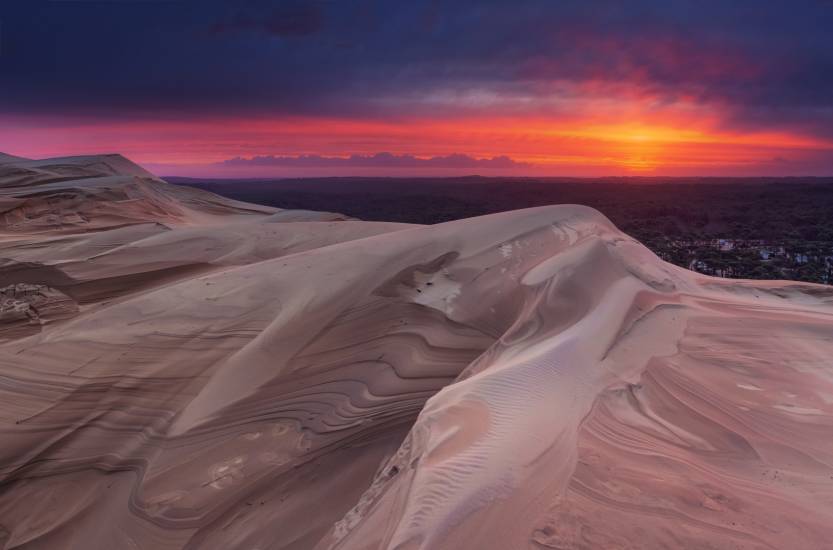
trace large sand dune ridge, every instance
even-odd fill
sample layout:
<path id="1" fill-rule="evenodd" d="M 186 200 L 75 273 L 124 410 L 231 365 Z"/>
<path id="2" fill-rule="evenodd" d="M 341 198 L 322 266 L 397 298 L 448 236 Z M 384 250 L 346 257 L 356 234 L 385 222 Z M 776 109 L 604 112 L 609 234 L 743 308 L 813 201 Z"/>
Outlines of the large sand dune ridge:
<path id="1" fill-rule="evenodd" d="M 593 209 L 575 205 L 541 207 L 428 226 L 366 222 L 328 213 L 280 210 L 233 201 L 195 189 L 168 185 L 119 155 L 32 161 L 0 154 L 0 548 L 265 549 L 833 549 L 833 289 L 812 284 L 712 279 L 663 262 Z"/>

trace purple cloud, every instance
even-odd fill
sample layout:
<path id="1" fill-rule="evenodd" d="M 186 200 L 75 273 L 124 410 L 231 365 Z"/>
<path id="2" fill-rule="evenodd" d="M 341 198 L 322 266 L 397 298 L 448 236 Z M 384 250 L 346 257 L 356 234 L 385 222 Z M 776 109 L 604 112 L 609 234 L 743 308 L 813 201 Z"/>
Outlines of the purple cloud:
<path id="1" fill-rule="evenodd" d="M 236 167 L 251 166 L 300 167 L 311 168 L 352 167 L 421 168 L 488 169 L 505 169 L 531 167 L 529 163 L 519 162 L 507 156 L 501 156 L 479 159 L 463 154 L 455 154 L 423 158 L 408 154 L 398 155 L 386 152 L 382 152 L 371 155 L 352 155 L 348 157 L 331 157 L 316 155 L 282 156 L 257 156 L 250 158 L 237 157 L 223 161 L 218 164 Z"/>

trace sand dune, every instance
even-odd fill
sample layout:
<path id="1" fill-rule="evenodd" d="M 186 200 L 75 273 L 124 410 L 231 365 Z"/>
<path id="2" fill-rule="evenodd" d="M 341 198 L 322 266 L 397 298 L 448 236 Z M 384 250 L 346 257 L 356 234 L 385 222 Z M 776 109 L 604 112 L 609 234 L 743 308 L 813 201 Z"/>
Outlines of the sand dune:
<path id="1" fill-rule="evenodd" d="M 833 289 L 790 282 L 731 281 L 709 278 L 666 264 L 591 208 L 571 205 L 536 208 L 429 226 L 361 222 L 334 214 L 271 210 L 164 183 L 120 156 L 32 161 L 0 156 L 0 195 L 4 211 L 0 252 L 0 548 L 277 549 L 833 549 Z"/>

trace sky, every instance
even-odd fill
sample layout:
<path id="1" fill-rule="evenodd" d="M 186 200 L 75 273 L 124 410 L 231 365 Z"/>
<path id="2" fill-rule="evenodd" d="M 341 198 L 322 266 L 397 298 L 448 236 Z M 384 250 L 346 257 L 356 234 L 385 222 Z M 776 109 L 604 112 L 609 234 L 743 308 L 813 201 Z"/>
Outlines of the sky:
<path id="1" fill-rule="evenodd" d="M 265 177 L 343 175 L 718 176 L 833 175 L 833 0 L 772 1 L 574 0 L 450 1 L 388 0 L 0 0 L 0 151 L 33 158 L 118 151 L 160 175 L 207 177 Z"/>

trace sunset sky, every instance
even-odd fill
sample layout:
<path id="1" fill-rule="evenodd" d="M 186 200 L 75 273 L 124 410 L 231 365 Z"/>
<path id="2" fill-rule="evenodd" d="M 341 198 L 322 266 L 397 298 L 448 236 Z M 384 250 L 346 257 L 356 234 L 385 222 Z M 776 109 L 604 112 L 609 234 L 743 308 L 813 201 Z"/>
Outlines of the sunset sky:
<path id="1" fill-rule="evenodd" d="M 228 177 L 250 176 L 507 174 L 512 175 L 833 175 L 833 1 L 512 1 L 270 1 L 166 0 L 0 1 L 0 151 L 30 158 L 118 151 L 159 174 Z"/>

